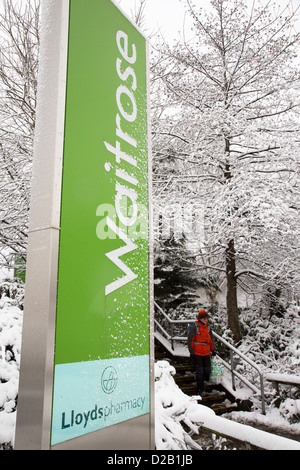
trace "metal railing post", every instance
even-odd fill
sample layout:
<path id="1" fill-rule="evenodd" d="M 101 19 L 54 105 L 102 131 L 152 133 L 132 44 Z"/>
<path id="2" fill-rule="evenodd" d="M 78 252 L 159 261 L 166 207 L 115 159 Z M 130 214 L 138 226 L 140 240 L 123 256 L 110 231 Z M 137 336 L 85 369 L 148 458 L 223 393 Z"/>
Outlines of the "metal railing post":
<path id="1" fill-rule="evenodd" d="M 174 349 L 174 332 L 173 323 L 170 324 L 171 330 L 171 347 L 173 351 Z"/>
<path id="2" fill-rule="evenodd" d="M 234 368 L 234 361 L 233 352 L 234 351 L 230 350 L 230 356 L 231 370 L 232 386 L 233 390 L 236 391 L 235 379 Z"/>
<path id="3" fill-rule="evenodd" d="M 266 414 L 265 407 L 265 403 L 264 386 L 264 380 L 263 375 L 260 371 L 260 384 L 261 392 L 262 408 L 262 414 L 264 415 Z"/>

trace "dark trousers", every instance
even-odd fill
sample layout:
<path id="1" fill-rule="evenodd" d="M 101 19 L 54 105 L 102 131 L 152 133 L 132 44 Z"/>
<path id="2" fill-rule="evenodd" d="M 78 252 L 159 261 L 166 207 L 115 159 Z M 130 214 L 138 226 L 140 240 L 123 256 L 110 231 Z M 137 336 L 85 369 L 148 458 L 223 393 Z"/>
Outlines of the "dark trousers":
<path id="1" fill-rule="evenodd" d="M 193 358 L 196 376 L 197 385 L 198 391 L 198 393 L 202 393 L 204 389 L 204 381 L 209 381 L 211 371 L 211 367 L 210 356 L 206 356 L 194 355 Z"/>

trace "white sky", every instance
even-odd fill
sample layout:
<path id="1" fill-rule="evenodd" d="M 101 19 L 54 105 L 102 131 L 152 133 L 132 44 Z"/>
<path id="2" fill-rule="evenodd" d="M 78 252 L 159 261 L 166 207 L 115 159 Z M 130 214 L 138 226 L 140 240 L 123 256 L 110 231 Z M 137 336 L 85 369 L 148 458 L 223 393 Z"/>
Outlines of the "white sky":
<path id="1" fill-rule="evenodd" d="M 150 32 L 160 30 L 165 38 L 171 40 L 179 37 L 179 34 L 182 35 L 184 21 L 187 21 L 187 33 L 188 31 L 188 20 L 185 16 L 185 11 L 184 1 L 180 0 L 147 0 L 145 12 L 147 24 L 149 27 Z M 115 0 L 115 1 L 127 16 L 131 17 L 131 13 L 134 9 L 135 5 L 139 4 L 139 0 Z M 200 6 L 210 8 L 210 0 L 194 0 L 194 3 Z M 275 0 L 281 8 L 289 2 L 289 0 Z M 300 0 L 292 0 L 295 8 L 300 6 Z M 252 0 L 244 0 L 248 2 L 252 5 Z M 260 0 L 264 3 L 268 0 Z M 300 14 L 300 8 L 299 10 L 299 16 Z"/>
<path id="2" fill-rule="evenodd" d="M 180 0 L 147 0 L 145 13 L 147 24 L 150 33 L 160 30 L 161 34 L 170 39 L 178 37 L 178 32 L 182 33 L 185 14 L 185 8 L 183 2 Z M 131 12 L 134 10 L 135 4 L 139 4 L 139 0 L 115 0 L 123 11 L 131 18 Z"/>

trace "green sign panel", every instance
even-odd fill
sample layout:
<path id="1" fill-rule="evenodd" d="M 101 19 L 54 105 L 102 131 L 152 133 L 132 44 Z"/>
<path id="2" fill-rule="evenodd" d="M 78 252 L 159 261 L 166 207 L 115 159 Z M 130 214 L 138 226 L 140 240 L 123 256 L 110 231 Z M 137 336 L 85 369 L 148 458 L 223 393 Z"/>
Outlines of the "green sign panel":
<path id="1" fill-rule="evenodd" d="M 146 40 L 110 0 L 70 0 L 69 35 L 64 144 L 58 282 L 53 405 L 52 420 L 52 445 L 141 415 L 149 412 L 149 296 L 147 106 L 146 77 Z"/>

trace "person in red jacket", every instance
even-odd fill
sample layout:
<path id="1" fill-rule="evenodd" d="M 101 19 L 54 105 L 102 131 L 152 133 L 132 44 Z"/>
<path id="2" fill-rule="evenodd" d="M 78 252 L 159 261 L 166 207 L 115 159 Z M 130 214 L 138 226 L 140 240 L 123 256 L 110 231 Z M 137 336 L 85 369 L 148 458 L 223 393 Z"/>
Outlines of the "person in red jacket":
<path id="1" fill-rule="evenodd" d="M 208 323 L 208 314 L 205 310 L 201 309 L 198 313 L 197 321 L 190 326 L 188 334 L 188 346 L 191 358 L 195 366 L 197 385 L 197 393 L 201 395 L 204 390 L 204 382 L 209 380 L 211 371 L 210 352 L 214 357 L 215 353 L 214 346 Z"/>

